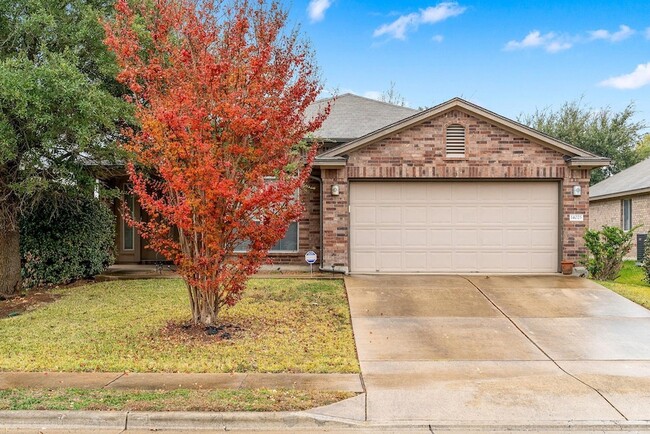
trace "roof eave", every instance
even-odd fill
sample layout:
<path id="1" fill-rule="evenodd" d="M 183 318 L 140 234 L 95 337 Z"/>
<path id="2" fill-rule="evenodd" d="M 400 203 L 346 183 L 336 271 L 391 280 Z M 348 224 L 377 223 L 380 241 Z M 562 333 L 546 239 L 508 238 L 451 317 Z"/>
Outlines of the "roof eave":
<path id="1" fill-rule="evenodd" d="M 347 159 L 340 157 L 331 157 L 325 158 L 317 157 L 314 161 L 313 166 L 325 169 L 337 169 L 345 167 L 347 163 Z"/>
<path id="2" fill-rule="evenodd" d="M 633 190 L 623 191 L 614 193 L 606 194 L 598 196 L 590 196 L 589 199 L 591 201 L 597 201 L 622 197 L 631 196 L 642 194 L 650 194 L 650 187 L 643 188 Z"/>
<path id="3" fill-rule="evenodd" d="M 569 167 L 593 169 L 601 167 L 607 166 L 611 163 L 610 159 L 602 157 L 595 157 L 597 158 L 589 157 L 572 157 L 568 162 Z"/>

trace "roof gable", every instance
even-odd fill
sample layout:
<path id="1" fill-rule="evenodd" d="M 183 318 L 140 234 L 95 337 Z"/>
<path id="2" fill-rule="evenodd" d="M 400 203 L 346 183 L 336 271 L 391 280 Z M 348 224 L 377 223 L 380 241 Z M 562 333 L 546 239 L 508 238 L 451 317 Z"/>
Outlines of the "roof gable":
<path id="1" fill-rule="evenodd" d="M 608 164 L 609 160 L 595 155 L 564 142 L 553 138 L 545 134 L 459 98 L 455 98 L 424 111 L 416 113 L 409 117 L 384 126 L 357 139 L 326 152 L 317 157 L 317 161 L 332 162 L 348 154 L 356 151 L 370 144 L 421 123 L 439 116 L 449 111 L 456 109 L 486 120 L 503 129 L 523 136 L 534 142 L 556 150 L 568 156 L 570 165 L 585 167 L 598 167 Z"/>
<path id="2" fill-rule="evenodd" d="M 590 187 L 590 199 L 602 199 L 638 193 L 646 191 L 650 191 L 650 158 L 647 159 L 616 174 Z"/>
<path id="3" fill-rule="evenodd" d="M 308 119 L 315 117 L 329 103 L 330 105 L 330 114 L 319 129 L 313 133 L 315 137 L 326 140 L 335 141 L 350 141 L 366 135 L 385 126 L 402 120 L 409 117 L 418 112 L 418 110 L 375 100 L 348 93 L 337 97 L 316 101 L 307 108 L 305 115 Z"/>

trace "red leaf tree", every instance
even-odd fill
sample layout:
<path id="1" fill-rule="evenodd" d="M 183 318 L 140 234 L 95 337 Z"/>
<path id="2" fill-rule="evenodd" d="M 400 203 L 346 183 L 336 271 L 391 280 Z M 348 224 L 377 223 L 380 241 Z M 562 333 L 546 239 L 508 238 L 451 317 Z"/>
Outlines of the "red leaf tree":
<path id="1" fill-rule="evenodd" d="M 107 46 L 115 53 L 122 71 L 117 78 L 130 88 L 140 126 L 137 131 L 130 131 L 124 145 L 133 158 L 127 166 L 132 188 L 150 219 L 133 223 L 153 249 L 174 261 L 187 284 L 194 323 L 208 325 L 215 324 L 221 308 L 236 303 L 241 296 L 247 278 L 265 262 L 268 250 L 283 237 L 289 224 L 299 218 L 304 208 L 294 195 L 309 175 L 317 147 L 304 143 L 305 137 L 320 126 L 326 114 L 310 119 L 304 117 L 305 110 L 315 99 L 321 90 L 311 51 L 295 31 L 286 31 L 287 13 L 275 2 L 236 0 L 229 2 L 190 0 L 154 0 L 131 7 L 126 0 L 117 0 L 115 20 L 105 23 Z M 248 246 L 245 254 L 234 254 L 235 249 L 244 243 Z"/>

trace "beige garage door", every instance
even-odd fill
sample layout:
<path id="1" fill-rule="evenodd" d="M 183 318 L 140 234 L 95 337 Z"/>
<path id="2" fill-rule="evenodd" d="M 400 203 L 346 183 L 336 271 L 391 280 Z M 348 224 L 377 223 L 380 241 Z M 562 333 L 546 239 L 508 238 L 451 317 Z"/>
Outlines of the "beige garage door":
<path id="1" fill-rule="evenodd" d="M 473 272 L 498 272 L 509 273 L 556 272 L 558 268 L 558 184 L 554 182 L 352 182 L 350 187 L 351 249 L 351 273 Z"/>

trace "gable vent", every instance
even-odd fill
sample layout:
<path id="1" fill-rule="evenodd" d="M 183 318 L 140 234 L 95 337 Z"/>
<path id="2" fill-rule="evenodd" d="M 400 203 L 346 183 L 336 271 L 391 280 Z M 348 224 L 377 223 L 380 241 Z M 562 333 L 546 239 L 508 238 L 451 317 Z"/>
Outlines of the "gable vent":
<path id="1" fill-rule="evenodd" d="M 462 125 L 456 124 L 452 124 L 447 127 L 446 132 L 446 157 L 465 157 L 465 129 Z"/>

